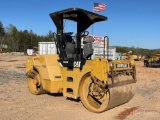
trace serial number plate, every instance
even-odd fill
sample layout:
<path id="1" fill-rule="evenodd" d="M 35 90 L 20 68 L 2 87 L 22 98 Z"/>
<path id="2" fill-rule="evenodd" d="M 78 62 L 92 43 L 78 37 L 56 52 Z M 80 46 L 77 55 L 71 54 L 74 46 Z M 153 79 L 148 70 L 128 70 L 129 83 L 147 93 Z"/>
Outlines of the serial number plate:
<path id="1" fill-rule="evenodd" d="M 128 64 L 116 64 L 116 68 L 128 68 Z"/>

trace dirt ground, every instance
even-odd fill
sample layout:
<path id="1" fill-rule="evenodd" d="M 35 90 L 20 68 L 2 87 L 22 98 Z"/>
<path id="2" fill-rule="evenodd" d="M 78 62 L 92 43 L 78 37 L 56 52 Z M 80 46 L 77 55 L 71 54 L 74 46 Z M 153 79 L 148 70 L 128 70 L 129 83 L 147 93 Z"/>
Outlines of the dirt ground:
<path id="1" fill-rule="evenodd" d="M 25 74 L 25 63 L 27 56 L 21 55 L 11 55 L 7 54 L 7 55 L 0 54 L 0 120 L 65 120 L 109 120 L 107 119 L 114 120 L 156 120 L 160 119 L 160 68 L 147 68 L 143 66 L 143 61 L 136 61 L 137 71 L 137 76 L 136 91 L 135 95 L 132 100 L 127 103 L 102 113 L 93 113 L 89 111 L 84 108 L 80 101 L 75 101 L 67 99 L 60 94 L 47 94 L 41 95 L 35 96 L 37 95 L 32 95 L 29 91 Z"/>

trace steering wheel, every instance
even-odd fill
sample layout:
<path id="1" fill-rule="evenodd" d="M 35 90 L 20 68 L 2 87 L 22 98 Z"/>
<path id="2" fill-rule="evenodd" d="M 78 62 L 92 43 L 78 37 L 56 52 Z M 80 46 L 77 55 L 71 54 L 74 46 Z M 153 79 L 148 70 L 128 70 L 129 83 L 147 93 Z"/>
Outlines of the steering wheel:
<path id="1" fill-rule="evenodd" d="M 82 37 L 85 36 L 89 35 L 89 32 L 88 31 L 84 31 L 80 33 Z"/>

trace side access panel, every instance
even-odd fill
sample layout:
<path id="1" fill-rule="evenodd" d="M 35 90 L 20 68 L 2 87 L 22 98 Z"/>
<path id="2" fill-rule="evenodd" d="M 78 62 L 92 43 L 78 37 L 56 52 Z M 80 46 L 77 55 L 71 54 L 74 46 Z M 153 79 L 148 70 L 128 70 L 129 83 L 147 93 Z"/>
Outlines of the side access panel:
<path id="1" fill-rule="evenodd" d="M 57 93 L 62 91 L 62 83 L 63 79 L 61 71 L 61 67 L 58 61 L 57 60 L 59 59 L 58 55 L 54 54 L 48 54 L 46 55 L 40 55 L 33 57 L 32 58 L 33 62 L 33 66 L 32 68 L 37 70 L 39 73 L 42 79 L 42 85 L 43 89 L 49 92 L 50 93 Z"/>
<path id="2" fill-rule="evenodd" d="M 72 70 L 70 69 L 65 68 L 67 67 L 63 68 L 62 67 L 63 81 L 63 94 L 64 96 L 76 99 L 79 97 L 79 88 L 80 82 L 84 75 L 87 75 L 85 74 L 90 73 L 91 70 L 92 60 L 87 60 L 85 64 L 82 69 L 81 71 L 80 68 L 73 68 Z"/>

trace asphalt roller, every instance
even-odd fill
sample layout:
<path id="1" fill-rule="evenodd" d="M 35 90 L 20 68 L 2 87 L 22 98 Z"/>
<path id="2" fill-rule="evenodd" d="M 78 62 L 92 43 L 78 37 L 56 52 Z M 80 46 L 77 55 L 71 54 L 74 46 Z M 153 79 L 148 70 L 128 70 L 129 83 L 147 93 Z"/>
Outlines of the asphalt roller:
<path id="1" fill-rule="evenodd" d="M 125 103 L 131 100 L 133 97 L 135 93 L 136 73 L 135 66 L 133 66 L 129 69 L 119 68 L 119 70 L 116 68 L 108 67 L 109 64 L 112 65 L 114 65 L 114 67 L 121 64 L 122 65 L 127 64 L 127 62 L 125 61 L 112 61 L 111 63 L 108 63 L 105 59 L 99 58 L 97 58 L 93 61 L 97 61 L 96 59 L 98 59 L 98 60 L 98 64 L 96 66 L 95 62 L 93 62 L 93 68 L 90 68 L 94 71 L 91 71 L 91 77 L 90 75 L 86 76 L 84 80 L 81 82 L 80 87 L 80 97 L 84 106 L 89 110 L 93 112 L 102 112 L 110 109 Z M 102 68 L 108 68 L 108 70 L 106 69 L 101 69 L 100 65 L 104 67 Z M 104 76 L 101 74 L 99 73 L 105 73 Z M 104 60 L 103 61 L 103 62 L 100 61 Z M 100 75 L 95 75 L 98 74 Z M 106 73 L 106 77 L 105 75 Z"/>
<path id="2" fill-rule="evenodd" d="M 102 21 L 107 20 L 107 17 L 100 15 L 94 13 L 83 9 L 77 8 L 71 8 L 63 10 L 49 14 L 57 29 L 57 33 L 53 33 L 53 38 L 56 45 L 57 54 L 50 54 L 31 56 L 27 59 L 26 64 L 26 72 L 28 84 L 29 89 L 31 93 L 37 95 L 47 93 L 63 93 L 63 96 L 73 99 L 80 99 L 85 108 L 87 108 L 89 111 L 99 113 L 110 109 L 125 103 L 129 101 L 133 98 L 135 92 L 136 74 L 136 67 L 133 60 L 108 60 L 105 56 L 107 53 L 104 52 L 104 57 L 98 57 L 92 58 L 93 53 L 94 53 L 92 45 L 94 41 L 93 37 L 88 37 L 89 32 L 85 31 L 88 27 L 94 23 Z M 70 33 L 72 32 L 65 33 L 63 23 L 64 19 L 70 20 L 76 22 L 77 22 L 77 30 L 75 38 L 76 38 L 74 42 L 71 36 L 74 33 Z M 83 49 L 81 42 L 83 38 Z M 106 38 L 108 42 L 108 36 L 103 38 Z M 104 50 L 106 47 L 104 42 L 104 44 Z"/>

